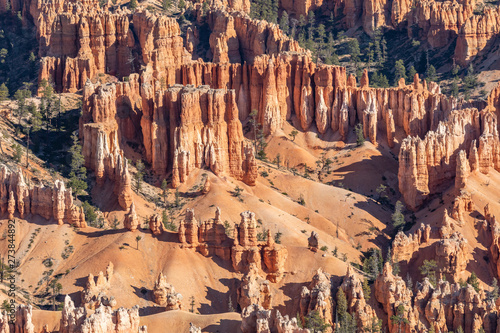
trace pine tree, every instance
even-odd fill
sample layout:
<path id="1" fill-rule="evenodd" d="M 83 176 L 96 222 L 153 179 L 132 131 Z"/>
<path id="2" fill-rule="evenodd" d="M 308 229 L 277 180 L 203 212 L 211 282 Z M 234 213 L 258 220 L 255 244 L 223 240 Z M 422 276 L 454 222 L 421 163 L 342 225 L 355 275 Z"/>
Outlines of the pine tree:
<path id="1" fill-rule="evenodd" d="M 367 302 L 369 301 L 371 294 L 371 290 L 368 281 L 369 280 L 365 278 L 363 282 L 362 286 L 364 297 Z"/>
<path id="2" fill-rule="evenodd" d="M 31 91 L 26 88 L 22 88 L 17 90 L 14 96 L 18 104 L 17 110 L 16 111 L 18 119 L 18 125 L 20 125 L 21 119 L 25 114 L 26 112 L 26 99 L 31 97 Z"/>
<path id="3" fill-rule="evenodd" d="M 402 326 L 407 324 L 409 323 L 408 319 L 404 317 L 406 311 L 403 304 L 401 304 L 397 307 L 396 311 L 396 315 L 394 315 L 390 318 L 393 324 L 398 326 L 398 333 L 402 333 Z"/>
<path id="4" fill-rule="evenodd" d="M 166 179 L 163 179 L 163 180 L 161 184 L 162 193 L 163 199 L 165 206 L 167 206 L 167 200 L 168 188 L 168 184 Z"/>
<path id="5" fill-rule="evenodd" d="M 426 73 L 426 77 L 427 81 L 436 81 L 437 79 L 436 74 L 436 70 L 434 66 L 432 65 L 430 65 Z"/>
<path id="6" fill-rule="evenodd" d="M 392 222 L 393 226 L 395 229 L 399 229 L 403 227 L 406 222 L 405 223 L 405 218 L 403 213 L 402 213 L 404 206 L 401 201 L 397 201 L 395 206 L 395 210 L 393 214 L 392 215 Z"/>
<path id="7" fill-rule="evenodd" d="M 414 66 L 413 65 L 409 68 L 408 75 L 408 80 L 413 80 L 414 77 L 417 72 Z"/>
<path id="8" fill-rule="evenodd" d="M 359 123 L 355 126 L 356 140 L 356 144 L 357 146 L 361 146 L 363 145 L 365 141 L 362 124 L 360 123 Z"/>
<path id="9" fill-rule="evenodd" d="M 163 11 L 167 11 L 171 6 L 172 5 L 171 0 L 162 0 L 162 7 Z"/>
<path id="10" fill-rule="evenodd" d="M 357 66 L 358 61 L 359 63 L 360 49 L 358 40 L 354 38 L 349 41 L 348 46 L 349 53 L 351 57 L 351 61 L 355 64 L 356 68 Z"/>
<path id="11" fill-rule="evenodd" d="M 492 290 L 488 292 L 488 298 L 489 300 L 494 302 L 498 299 L 499 295 L 499 290 L 498 283 L 496 278 L 493 278 L 492 285 L 491 283 Z"/>
<path id="12" fill-rule="evenodd" d="M 288 13 L 285 11 L 283 11 L 280 20 L 279 25 L 281 29 L 286 34 L 290 33 L 289 32 L 289 20 Z"/>
<path id="13" fill-rule="evenodd" d="M 317 310 L 314 310 L 309 313 L 305 319 L 305 323 L 304 327 L 308 329 L 312 333 L 317 333 L 324 332 L 324 330 L 330 327 L 330 325 L 326 323 Z"/>
<path id="14" fill-rule="evenodd" d="M 140 191 L 142 187 L 142 183 L 144 176 L 144 171 L 145 167 L 143 162 L 140 160 L 139 159 L 136 163 L 136 167 L 137 171 L 135 175 L 134 176 L 136 183 L 136 189 L 138 192 Z"/>
<path id="15" fill-rule="evenodd" d="M 397 86 L 399 82 L 400 79 L 402 78 L 406 80 L 406 71 L 404 63 L 404 61 L 400 59 L 401 60 L 397 60 L 395 64 L 395 70 L 394 85 Z"/>
<path id="16" fill-rule="evenodd" d="M 2 83 L 0 86 L 0 102 L 7 100 L 9 97 L 9 91 L 5 83 Z"/>
<path id="17" fill-rule="evenodd" d="M 137 8 L 138 5 L 137 0 L 130 0 L 129 5 L 128 3 L 128 8 L 133 11 Z"/>
<path id="18" fill-rule="evenodd" d="M 471 285 L 475 290 L 477 292 L 479 292 L 479 281 L 476 274 L 473 271 L 470 276 L 467 280 L 467 283 Z"/>
<path id="19" fill-rule="evenodd" d="M 84 165 L 84 158 L 82 153 L 82 149 L 78 141 L 77 133 L 73 133 L 71 137 L 73 144 L 69 151 L 71 155 L 71 159 L 70 166 L 71 170 L 69 175 L 70 179 L 68 186 L 72 189 L 73 193 L 76 197 L 80 195 L 82 191 L 85 191 L 88 187 L 86 180 L 86 169 Z"/>
<path id="20" fill-rule="evenodd" d="M 347 315 L 348 315 L 347 310 L 348 309 L 346 296 L 342 288 L 339 288 L 336 295 L 337 301 L 336 313 L 338 320 L 338 322 L 345 322 Z"/>
<path id="21" fill-rule="evenodd" d="M 424 260 L 423 264 L 419 269 L 421 273 L 423 276 L 428 278 L 430 283 L 434 286 L 436 286 L 437 281 L 436 277 L 436 273 L 437 267 L 436 261 L 432 260 Z"/>
<path id="22" fill-rule="evenodd" d="M 452 83 L 451 90 L 451 95 L 456 98 L 458 98 L 459 93 L 459 89 L 458 84 L 456 79 L 454 79 Z"/>

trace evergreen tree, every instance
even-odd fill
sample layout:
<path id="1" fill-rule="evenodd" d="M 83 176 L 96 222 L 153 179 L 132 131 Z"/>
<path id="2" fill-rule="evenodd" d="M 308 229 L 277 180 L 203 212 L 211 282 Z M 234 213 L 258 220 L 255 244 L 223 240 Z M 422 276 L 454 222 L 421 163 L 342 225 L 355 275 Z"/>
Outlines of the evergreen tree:
<path id="1" fill-rule="evenodd" d="M 138 192 L 140 191 L 142 187 L 142 183 L 144 176 L 145 165 L 144 164 L 141 160 L 138 160 L 136 163 L 136 167 L 137 171 L 135 175 L 134 176 L 136 183 L 136 189 Z"/>
<path id="2" fill-rule="evenodd" d="M 458 84 L 456 79 L 454 79 L 452 83 L 451 90 L 451 95 L 456 98 L 458 98 L 459 93 L 459 89 Z"/>
<path id="3" fill-rule="evenodd" d="M 167 11 L 171 6 L 172 5 L 171 0 L 162 0 L 162 7 L 163 11 Z"/>
<path id="4" fill-rule="evenodd" d="M 286 11 L 283 11 L 280 20 L 279 25 L 281 29 L 286 34 L 290 33 L 289 32 L 289 19 L 288 15 Z"/>
<path id="5" fill-rule="evenodd" d="M 362 286 L 364 297 L 367 302 L 369 301 L 371 294 L 371 290 L 368 281 L 369 280 L 365 278 L 363 282 Z"/>
<path id="6" fill-rule="evenodd" d="M 22 147 L 18 144 L 16 143 L 12 145 L 12 149 L 14 150 L 13 157 L 13 158 L 16 163 L 20 163 L 22 155 Z"/>
<path id="7" fill-rule="evenodd" d="M 262 129 L 259 129 L 258 134 L 257 143 L 258 147 L 257 154 L 257 158 L 262 159 L 260 160 L 266 161 L 267 159 L 267 155 L 265 152 L 265 148 L 267 147 L 267 143 Z"/>
<path id="8" fill-rule="evenodd" d="M 179 0 L 178 5 L 179 10 L 183 11 L 181 10 L 185 9 L 185 7 L 186 5 L 184 0 Z"/>
<path id="9" fill-rule="evenodd" d="M 205 0 L 202 5 L 202 13 L 204 17 L 208 12 L 210 8 L 210 6 L 208 0 Z"/>
<path id="10" fill-rule="evenodd" d="M 467 74 L 464 79 L 464 84 L 467 92 L 468 91 L 471 89 L 474 89 L 477 85 L 477 77 L 478 76 L 474 75 L 474 71 L 472 63 L 471 63 L 468 68 L 467 70 Z"/>
<path id="11" fill-rule="evenodd" d="M 381 63 L 384 63 L 386 61 L 387 57 L 387 43 L 385 39 L 386 38 L 382 38 L 381 42 L 382 50 L 382 58 Z"/>
<path id="12" fill-rule="evenodd" d="M 9 91 L 5 83 L 2 83 L 0 86 L 0 102 L 7 100 L 9 97 Z"/>
<path id="13" fill-rule="evenodd" d="M 307 22 L 309 25 L 311 27 L 315 25 L 315 16 L 314 11 L 310 10 L 308 13 L 308 17 Z"/>
<path id="14" fill-rule="evenodd" d="M 499 290 L 498 283 L 496 278 L 493 278 L 492 285 L 491 283 L 492 290 L 487 293 L 487 299 L 493 302 L 494 302 L 498 299 L 499 295 Z"/>
<path id="15" fill-rule="evenodd" d="M 86 169 L 84 165 L 84 158 L 82 152 L 82 148 L 79 143 L 77 133 L 73 133 L 71 137 L 73 143 L 69 151 L 71 155 L 71 159 L 70 166 L 71 170 L 69 176 L 70 176 L 70 180 L 68 184 L 69 187 L 72 188 L 73 194 L 77 197 L 84 191 L 88 188 L 87 182 Z"/>
<path id="16" fill-rule="evenodd" d="M 367 57 L 368 55 L 368 61 L 367 65 L 368 71 L 370 71 L 370 67 L 372 63 L 374 60 L 374 56 L 373 43 L 369 43 L 368 48 Z"/>
<path id="17" fill-rule="evenodd" d="M 386 76 L 381 73 L 375 72 L 374 72 L 371 77 L 370 82 L 373 87 L 380 88 L 388 88 L 389 86 L 389 82 Z"/>
<path id="18" fill-rule="evenodd" d="M 392 215 L 392 223 L 394 228 L 398 230 L 402 228 L 404 226 L 405 222 L 405 218 L 403 213 L 402 212 L 404 208 L 404 206 L 401 201 L 397 201 L 395 206 L 395 210 L 393 214 Z"/>
<path id="19" fill-rule="evenodd" d="M 42 123 L 42 116 L 40 112 L 39 112 L 37 107 L 33 102 L 28 105 L 28 112 L 30 115 L 30 121 L 31 129 L 35 132 L 39 131 L 41 129 Z"/>
<path id="20" fill-rule="evenodd" d="M 435 67 L 432 65 L 430 65 L 427 70 L 426 75 L 427 82 L 428 81 L 435 81 L 437 80 L 436 71 Z"/>
<path id="21" fill-rule="evenodd" d="M 357 146 L 361 146 L 364 144 L 365 140 L 363 131 L 363 127 L 361 123 L 359 123 L 355 126 L 356 140 L 356 144 Z"/>
<path id="22" fill-rule="evenodd" d="M 320 48 L 322 48 L 324 43 L 325 35 L 325 27 L 323 24 L 319 24 L 317 30 L 317 43 L 318 43 Z"/>
<path id="23" fill-rule="evenodd" d="M 326 329 L 330 327 L 330 325 L 326 323 L 325 322 L 323 318 L 321 318 L 319 312 L 315 310 L 309 313 L 305 319 L 305 323 L 304 327 L 310 330 L 311 333 L 322 332 Z"/>
<path id="24" fill-rule="evenodd" d="M 163 199 L 165 206 L 167 206 L 167 202 L 168 188 L 168 184 L 166 179 L 163 179 L 162 183 L 161 184 L 162 193 Z"/>
<path id="25" fill-rule="evenodd" d="M 398 326 L 398 333 L 402 333 L 402 326 L 407 324 L 410 322 L 404 316 L 406 311 L 403 304 L 401 304 L 397 307 L 396 311 L 396 315 L 391 316 L 391 321 L 393 324 Z"/>
<path id="26" fill-rule="evenodd" d="M 479 281 L 476 274 L 473 271 L 470 276 L 467 280 L 467 283 L 471 285 L 475 290 L 477 292 L 479 292 Z"/>
<path id="27" fill-rule="evenodd" d="M 142 238 L 142 237 L 138 235 L 136 238 L 137 245 L 136 249 L 139 250 L 139 242 Z"/>
<path id="28" fill-rule="evenodd" d="M 414 77 L 417 72 L 414 66 L 413 65 L 409 68 L 408 75 L 408 80 L 413 80 Z"/>
<path id="29" fill-rule="evenodd" d="M 128 3 L 128 8 L 133 11 L 137 8 L 138 5 L 137 0 L 130 0 L 129 5 Z"/>
<path id="30" fill-rule="evenodd" d="M 52 86 L 46 79 L 41 81 L 39 88 L 41 95 L 40 112 L 44 115 L 44 119 L 46 123 L 46 129 L 48 132 L 48 127 L 50 124 L 52 115 L 54 100 L 54 90 Z"/>
<path id="31" fill-rule="evenodd" d="M 337 301 L 336 314 L 339 323 L 341 322 L 345 322 L 346 318 L 348 314 L 347 309 L 348 309 L 346 296 L 342 288 L 339 288 L 336 295 Z"/>
<path id="32" fill-rule="evenodd" d="M 394 85 L 397 86 L 399 82 L 400 79 L 402 78 L 406 80 L 406 71 L 404 63 L 404 61 L 400 59 L 401 60 L 397 60 L 395 64 L 395 70 Z"/>
<path id="33" fill-rule="evenodd" d="M 382 65 L 382 59 L 381 40 L 382 34 L 379 28 L 374 33 L 373 37 L 374 55 L 374 60 L 381 65 Z"/>
<path id="34" fill-rule="evenodd" d="M 434 286 L 436 286 L 437 280 L 436 275 L 437 265 L 435 260 L 424 260 L 423 264 L 419 269 L 421 273 L 423 276 L 428 278 L 430 283 Z"/>
<path id="35" fill-rule="evenodd" d="M 14 96 L 18 104 L 17 107 L 16 111 L 18 119 L 18 125 L 20 125 L 21 119 L 26 113 L 27 110 L 26 105 L 26 99 L 31 97 L 31 91 L 25 87 L 22 88 L 17 90 Z"/>
<path id="36" fill-rule="evenodd" d="M 356 322 L 355 317 L 350 315 L 347 311 L 348 307 L 347 306 L 347 302 L 345 294 L 342 288 L 338 288 L 337 295 L 336 319 L 336 323 L 339 327 L 334 331 L 337 333 L 356 333 Z"/>
<path id="37" fill-rule="evenodd" d="M 358 40 L 354 38 L 349 41 L 348 46 L 349 53 L 351 57 L 351 61 L 355 64 L 356 68 L 357 66 L 358 61 L 359 63 L 360 49 Z"/>

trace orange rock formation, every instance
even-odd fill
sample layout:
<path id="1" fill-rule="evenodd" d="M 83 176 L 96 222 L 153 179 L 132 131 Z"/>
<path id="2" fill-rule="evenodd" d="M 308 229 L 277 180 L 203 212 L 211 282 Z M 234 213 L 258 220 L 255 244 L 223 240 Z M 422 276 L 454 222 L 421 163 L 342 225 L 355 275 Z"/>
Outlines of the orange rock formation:
<path id="1" fill-rule="evenodd" d="M 73 198 L 71 189 L 66 189 L 64 184 L 61 180 L 56 180 L 53 187 L 44 187 L 43 185 L 30 187 L 26 183 L 22 172 L 12 172 L 4 165 L 0 165 L 0 212 L 3 214 L 7 212 L 9 220 L 13 218 L 16 211 L 20 218 L 24 218 L 29 214 L 41 216 L 48 220 L 53 218 L 61 225 L 66 222 L 80 228 L 86 227 L 85 216 L 81 207 L 78 207 L 73 204 Z"/>

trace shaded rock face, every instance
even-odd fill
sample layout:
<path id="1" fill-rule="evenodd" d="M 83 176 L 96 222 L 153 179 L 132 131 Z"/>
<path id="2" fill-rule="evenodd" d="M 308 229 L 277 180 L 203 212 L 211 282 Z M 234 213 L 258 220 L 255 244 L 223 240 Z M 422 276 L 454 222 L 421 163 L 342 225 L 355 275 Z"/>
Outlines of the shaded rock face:
<path id="1" fill-rule="evenodd" d="M 194 248 L 202 254 L 206 256 L 215 255 L 224 260 L 231 260 L 234 270 L 237 272 L 247 273 L 252 265 L 259 269 L 263 268 L 267 275 L 266 279 L 272 282 L 278 282 L 283 276 L 285 269 L 285 264 L 288 256 L 288 252 L 285 247 L 275 243 L 273 238 L 270 232 L 267 233 L 267 242 L 261 242 L 257 240 L 257 224 L 254 213 L 249 211 L 241 213 L 241 223 L 234 226 L 234 238 L 228 237 L 220 217 L 221 213 L 218 207 L 214 219 L 200 223 L 196 220 L 193 209 L 186 209 L 185 219 L 180 224 L 178 233 L 180 242 L 184 248 Z"/>
<path id="2" fill-rule="evenodd" d="M 132 203 L 131 177 L 128 170 L 128 162 L 120 148 L 120 141 L 128 136 L 126 132 L 127 122 L 122 119 L 117 110 L 123 93 L 137 90 L 138 76 L 131 75 L 130 81 L 121 83 L 117 85 L 94 85 L 88 80 L 84 88 L 84 100 L 82 116 L 80 120 L 80 135 L 83 146 L 82 153 L 84 157 L 86 167 L 95 171 L 97 185 L 103 185 L 108 179 L 114 182 L 114 192 L 120 205 L 124 209 L 128 209 Z M 119 131 L 119 124 L 122 124 L 123 131 Z M 128 119 L 131 121 L 133 117 L 133 111 Z"/>
<path id="3" fill-rule="evenodd" d="M 154 296 L 154 302 L 159 305 L 165 308 L 166 311 L 173 310 L 179 310 L 183 308 L 181 302 L 183 298 L 181 294 L 176 292 L 174 287 L 168 283 L 166 277 L 160 272 L 155 284 L 153 292 Z"/>
<path id="4" fill-rule="evenodd" d="M 70 297 L 66 295 L 62 312 L 62 317 L 60 323 L 60 328 L 59 332 L 63 333 L 84 332 L 90 332 L 142 333 L 147 333 L 147 326 L 140 326 L 139 307 L 135 306 L 130 309 L 121 308 L 114 310 L 108 306 L 101 305 L 90 315 L 84 307 L 76 307 Z"/>
<path id="5" fill-rule="evenodd" d="M 80 228 L 86 227 L 85 217 L 83 208 L 73 205 L 73 197 L 71 189 L 67 189 L 62 181 L 56 180 L 53 187 L 35 186 L 28 186 L 22 173 L 10 171 L 5 165 L 0 164 L 0 213 L 3 214 L 7 213 L 9 219 L 13 219 L 17 212 L 20 218 L 25 218 L 29 215 L 38 215 L 43 217 L 48 220 L 53 218 L 60 226 L 65 222 Z"/>

